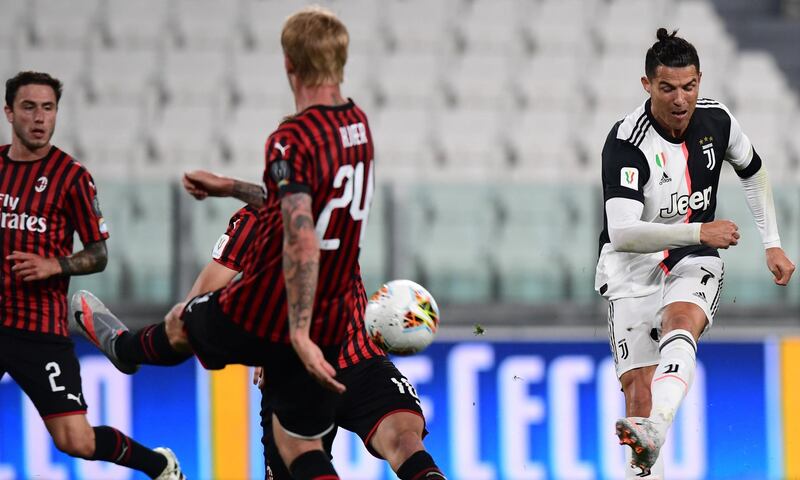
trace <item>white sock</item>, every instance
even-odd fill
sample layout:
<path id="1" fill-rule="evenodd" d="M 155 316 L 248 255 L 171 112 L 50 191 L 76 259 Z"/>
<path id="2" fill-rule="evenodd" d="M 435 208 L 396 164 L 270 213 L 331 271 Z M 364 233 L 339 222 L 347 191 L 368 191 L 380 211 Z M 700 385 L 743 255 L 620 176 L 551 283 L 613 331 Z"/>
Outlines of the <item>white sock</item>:
<path id="1" fill-rule="evenodd" d="M 686 330 L 679 329 L 668 332 L 659 342 L 660 362 L 656 370 L 651 384 L 652 408 L 649 419 L 657 425 L 663 438 L 672 423 L 676 412 L 692 383 L 694 378 L 696 362 L 696 343 L 691 333 Z"/>

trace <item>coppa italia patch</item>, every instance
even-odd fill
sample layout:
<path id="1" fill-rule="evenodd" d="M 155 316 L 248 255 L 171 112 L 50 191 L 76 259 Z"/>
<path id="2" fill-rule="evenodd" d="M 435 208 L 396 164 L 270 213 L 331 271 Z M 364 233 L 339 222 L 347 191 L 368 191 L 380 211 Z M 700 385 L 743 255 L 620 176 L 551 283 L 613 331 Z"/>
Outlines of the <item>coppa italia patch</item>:
<path id="1" fill-rule="evenodd" d="M 631 167 L 623 167 L 620 172 L 620 185 L 638 191 L 638 169 Z"/>

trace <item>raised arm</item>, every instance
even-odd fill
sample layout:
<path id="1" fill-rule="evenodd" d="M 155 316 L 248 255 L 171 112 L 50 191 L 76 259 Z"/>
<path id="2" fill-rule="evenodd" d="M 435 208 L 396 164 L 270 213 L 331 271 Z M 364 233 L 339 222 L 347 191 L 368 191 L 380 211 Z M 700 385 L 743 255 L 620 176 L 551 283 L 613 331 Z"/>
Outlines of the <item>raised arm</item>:
<path id="1" fill-rule="evenodd" d="M 209 196 L 224 197 L 234 197 L 257 208 L 263 206 L 265 199 L 265 193 L 264 188 L 260 185 L 229 177 L 218 175 L 208 171 L 202 170 L 194 170 L 196 171 L 186 172 L 183 177 L 183 185 L 187 192 L 197 199 L 202 200 Z"/>

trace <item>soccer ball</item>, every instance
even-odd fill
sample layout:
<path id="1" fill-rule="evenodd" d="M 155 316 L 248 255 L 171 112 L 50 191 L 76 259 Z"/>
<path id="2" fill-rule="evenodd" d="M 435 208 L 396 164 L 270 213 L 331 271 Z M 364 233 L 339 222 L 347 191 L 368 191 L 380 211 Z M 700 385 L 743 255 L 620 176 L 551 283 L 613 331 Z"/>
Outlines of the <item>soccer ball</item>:
<path id="1" fill-rule="evenodd" d="M 435 300 L 427 290 L 418 284 L 409 280 L 393 280 L 385 284 L 371 297 L 366 308 L 366 325 L 367 331 L 373 341 L 386 352 L 398 355 L 410 355 L 424 350 L 433 340 L 438 329 L 439 311 Z"/>

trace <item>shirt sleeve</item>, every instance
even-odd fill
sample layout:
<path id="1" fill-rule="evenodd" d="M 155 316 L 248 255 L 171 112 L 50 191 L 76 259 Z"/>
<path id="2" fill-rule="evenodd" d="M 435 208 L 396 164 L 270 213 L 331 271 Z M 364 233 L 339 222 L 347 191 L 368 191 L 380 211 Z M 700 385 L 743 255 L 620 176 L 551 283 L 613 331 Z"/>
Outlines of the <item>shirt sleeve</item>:
<path id="1" fill-rule="evenodd" d="M 730 119 L 730 131 L 728 144 L 726 152 L 726 159 L 733 167 L 737 174 L 741 178 L 749 178 L 761 168 L 761 158 L 756 154 L 753 146 L 749 139 L 744 133 L 735 117 L 728 112 Z"/>
<path id="2" fill-rule="evenodd" d="M 703 223 L 696 222 L 673 224 L 664 224 L 642 221 L 643 204 L 626 198 L 618 198 L 608 199 L 605 205 L 609 238 L 615 251 L 621 252 L 644 253 L 652 253 L 680 247 L 700 244 L 700 230 Z"/>
<path id="3" fill-rule="evenodd" d="M 67 216 L 77 232 L 81 241 L 84 245 L 109 238 L 109 232 L 101 211 L 95 183 L 88 171 L 82 169 L 75 181 L 68 191 L 66 197 L 66 209 Z"/>
<path id="4" fill-rule="evenodd" d="M 311 193 L 314 179 L 314 165 L 307 147 L 297 132 L 284 126 L 273 134 L 268 140 L 265 147 L 266 167 L 264 174 L 264 182 L 268 190 L 278 191 L 280 197 L 288 193 L 302 192 Z"/>
<path id="5" fill-rule="evenodd" d="M 236 212 L 231 218 L 225 233 L 220 236 L 212 252 L 212 257 L 214 261 L 232 270 L 239 271 L 243 271 L 243 261 L 246 253 L 255 238 L 257 219 L 257 215 L 253 208 L 245 207 Z"/>
<path id="6" fill-rule="evenodd" d="M 616 138 L 617 127 L 615 127 L 608 136 L 602 154 L 602 175 L 604 196 L 605 200 L 612 198 L 626 198 L 644 203 L 644 196 L 643 189 L 650 176 L 649 166 L 640 150 L 626 141 Z"/>

